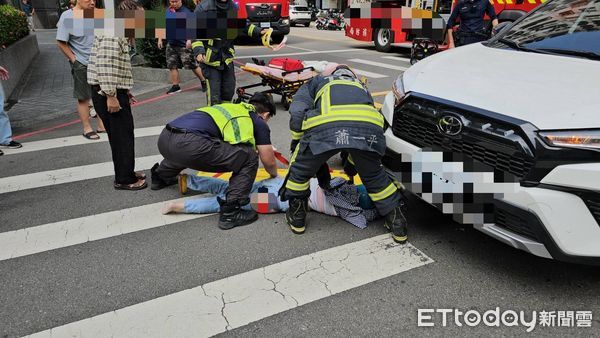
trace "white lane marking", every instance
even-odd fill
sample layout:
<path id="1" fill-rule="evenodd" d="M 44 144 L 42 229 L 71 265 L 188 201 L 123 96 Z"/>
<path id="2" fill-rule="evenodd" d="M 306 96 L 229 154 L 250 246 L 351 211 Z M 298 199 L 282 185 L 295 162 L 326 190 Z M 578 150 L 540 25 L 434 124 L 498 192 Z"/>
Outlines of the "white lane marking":
<path id="1" fill-rule="evenodd" d="M 114 175 L 114 168 L 112 160 L 111 162 L 106 162 L 67 168 L 8 177 L 0 178 L 0 194 L 36 188 L 79 181 Z M 151 168 L 154 163 L 159 162 L 164 158 L 160 155 L 151 156 L 136 158 L 136 166 L 138 170 L 143 169 L 145 170 Z"/>
<path id="2" fill-rule="evenodd" d="M 401 57 L 395 56 L 384 56 L 381 58 L 388 59 L 398 61 L 406 62 L 410 64 L 410 58 Z"/>
<path id="3" fill-rule="evenodd" d="M 228 331 L 279 313 L 391 276 L 431 263 L 434 261 L 410 244 L 398 245 L 387 234 L 317 252 L 212 282 L 186 290 L 37 333 L 29 337 L 207 337 Z"/>
<path id="4" fill-rule="evenodd" d="M 199 196 L 194 196 L 181 199 L 151 204 L 82 217 L 23 229 L 0 233 L 0 261 L 66 247 L 153 228 L 207 216 L 211 214 L 187 214 L 161 215 L 161 208 L 164 203 L 179 201 Z"/>
<path id="5" fill-rule="evenodd" d="M 404 71 L 408 69 L 408 67 L 404 67 L 390 64 L 367 60 L 361 59 L 350 59 L 347 61 L 369 65 L 385 68 L 390 69 Z"/>
<path id="6" fill-rule="evenodd" d="M 316 50 L 308 49 L 294 46 L 286 45 L 287 48 L 295 49 L 304 51 L 309 52 L 317 52 Z"/>
<path id="7" fill-rule="evenodd" d="M 316 54 L 338 53 L 349 52 L 355 52 L 358 50 L 354 49 L 341 49 L 339 50 L 328 50 L 309 52 L 282 53 L 280 55 L 279 53 L 275 54 L 276 53 L 258 55 L 244 56 L 238 56 L 235 58 L 240 59 L 246 59 L 255 57 L 256 58 L 269 58 L 285 56 L 305 55 Z"/>
<path id="8" fill-rule="evenodd" d="M 80 135 L 61 138 L 49 139 L 22 143 L 24 147 L 17 149 L 3 149 L 5 155 L 22 154 L 22 153 L 46 150 L 71 146 L 81 145 L 86 144 L 86 145 L 99 143 L 108 142 L 108 136 L 105 134 L 101 134 L 101 140 L 88 140 Z M 164 126 L 155 126 L 157 127 L 139 128 L 134 130 L 135 137 L 142 137 L 159 135 L 164 128 Z"/>
<path id="9" fill-rule="evenodd" d="M 389 76 L 366 71 L 352 67 L 351 68 L 357 75 L 361 75 L 365 76 L 369 78 L 376 78 L 374 79 L 381 78 L 385 78 Z"/>

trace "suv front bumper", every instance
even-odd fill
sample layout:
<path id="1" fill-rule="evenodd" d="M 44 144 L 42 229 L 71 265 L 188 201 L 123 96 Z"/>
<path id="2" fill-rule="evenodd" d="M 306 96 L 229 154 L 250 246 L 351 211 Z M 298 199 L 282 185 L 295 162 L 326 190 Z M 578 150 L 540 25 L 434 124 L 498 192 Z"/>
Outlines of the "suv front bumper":
<path id="1" fill-rule="evenodd" d="M 391 127 L 385 131 L 387 150 L 383 164 L 396 173 L 402 182 L 410 191 L 447 214 L 452 214 L 457 221 L 473 225 L 477 229 L 507 244 L 541 257 L 552 258 L 563 261 L 587 264 L 600 265 L 600 178 L 600 163 L 593 163 L 560 165 L 555 168 L 535 186 L 523 186 L 517 182 L 496 183 L 492 172 L 482 182 L 481 177 L 486 177 L 485 173 L 478 175 L 464 170 L 465 166 L 463 162 L 449 161 L 440 152 L 422 149 L 395 136 Z M 492 217 L 486 219 L 468 214 L 470 202 L 478 202 L 478 197 L 464 197 L 469 194 L 477 196 L 479 192 L 494 194 Z M 394 97 L 389 93 L 385 100 L 382 110 L 394 109 Z M 469 183 L 472 187 L 471 192 L 461 191 Z M 384 116 L 394 116 L 384 112 Z"/>

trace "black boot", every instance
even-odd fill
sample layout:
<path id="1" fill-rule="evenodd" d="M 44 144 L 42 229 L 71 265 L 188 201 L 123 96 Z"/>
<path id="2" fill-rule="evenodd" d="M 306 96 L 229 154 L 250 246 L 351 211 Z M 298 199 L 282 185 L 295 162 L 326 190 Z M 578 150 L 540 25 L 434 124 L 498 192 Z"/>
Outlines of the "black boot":
<path id="1" fill-rule="evenodd" d="M 156 171 L 160 164 L 156 163 L 155 163 L 153 167 L 151 169 L 151 178 L 152 180 L 151 185 L 151 189 L 154 190 L 159 190 L 171 185 L 177 184 L 178 182 L 177 177 L 176 177 L 169 179 L 164 179 L 160 177 Z"/>
<path id="2" fill-rule="evenodd" d="M 286 214 L 286 220 L 292 232 L 296 234 L 303 234 L 305 231 L 305 225 L 306 215 L 308 208 L 308 199 L 290 199 L 289 204 L 289 208 Z"/>
<path id="3" fill-rule="evenodd" d="M 404 244 L 407 240 L 407 221 L 402 211 L 402 206 L 397 206 L 390 213 L 385 216 L 385 221 L 384 226 L 392 232 L 392 236 L 393 240 L 397 243 Z"/>
<path id="4" fill-rule="evenodd" d="M 246 225 L 252 223 L 258 219 L 258 214 L 253 210 L 243 210 L 240 205 L 238 201 L 228 202 L 219 198 L 218 201 L 220 205 L 219 228 L 223 230 L 228 230 L 238 226 Z"/>

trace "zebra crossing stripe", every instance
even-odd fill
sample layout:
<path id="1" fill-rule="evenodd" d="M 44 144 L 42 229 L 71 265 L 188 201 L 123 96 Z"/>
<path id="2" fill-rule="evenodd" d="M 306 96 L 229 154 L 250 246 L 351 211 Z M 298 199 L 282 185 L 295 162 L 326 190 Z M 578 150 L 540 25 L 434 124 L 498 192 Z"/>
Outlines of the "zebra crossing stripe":
<path id="1" fill-rule="evenodd" d="M 207 337 L 222 333 L 297 307 L 431 263 L 434 261 L 410 244 L 398 245 L 386 234 L 306 255 L 229 277 L 179 292 L 37 333 L 28 337 Z"/>
<path id="2" fill-rule="evenodd" d="M 390 69 L 402 71 L 406 71 L 409 67 L 406 67 L 390 64 L 367 60 L 361 59 L 350 59 L 347 61 L 363 64 L 380 67 Z"/>
<path id="3" fill-rule="evenodd" d="M 108 142 L 108 136 L 105 134 L 101 134 L 101 139 L 91 141 L 86 139 L 80 135 L 61 138 L 49 139 L 30 142 L 23 142 L 23 147 L 18 149 L 3 149 L 4 155 L 22 154 L 23 153 L 53 149 L 79 145 L 84 145 L 95 144 L 104 142 Z M 157 127 L 140 128 L 134 130 L 135 137 L 158 136 L 165 126 L 155 126 Z"/>
<path id="4" fill-rule="evenodd" d="M 381 58 L 393 60 L 397 61 L 406 62 L 410 64 L 410 58 L 401 57 L 395 56 L 384 56 Z"/>
<path id="5" fill-rule="evenodd" d="M 106 162 L 54 170 L 0 178 L 0 194 L 7 193 L 36 188 L 85 180 L 114 175 L 114 166 L 112 161 Z M 162 160 L 162 155 L 151 156 L 136 158 L 136 168 L 148 169 L 151 168 L 153 164 Z"/>
<path id="6" fill-rule="evenodd" d="M 137 207 L 124 209 L 72 219 L 6 232 L 0 233 L 0 261 L 48 251 L 88 242 L 117 236 L 203 217 L 211 214 L 188 214 L 162 215 L 160 210 L 165 202 L 161 202 Z M 181 201 L 195 197 L 193 196 L 167 202 Z"/>
<path id="7" fill-rule="evenodd" d="M 370 72 L 352 67 L 351 68 L 355 74 L 361 76 L 365 76 L 369 78 L 373 78 L 376 79 L 381 78 L 385 78 L 389 76 L 385 75 L 384 75 L 376 73 Z"/>

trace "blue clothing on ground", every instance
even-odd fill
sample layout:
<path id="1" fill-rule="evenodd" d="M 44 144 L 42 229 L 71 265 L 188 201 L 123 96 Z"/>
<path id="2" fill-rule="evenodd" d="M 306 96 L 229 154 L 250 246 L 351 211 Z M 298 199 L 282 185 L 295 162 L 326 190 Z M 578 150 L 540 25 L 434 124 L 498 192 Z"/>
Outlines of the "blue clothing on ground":
<path id="1" fill-rule="evenodd" d="M 167 36 L 175 35 L 177 30 L 177 22 L 182 22 L 182 19 L 177 19 L 178 17 L 181 18 L 181 16 L 175 13 L 187 13 L 184 15 L 191 15 L 193 12 L 184 5 L 183 5 L 173 13 L 170 8 L 167 8 L 165 18 L 166 16 L 166 24 Z M 186 39 L 167 39 L 167 43 L 175 47 L 185 47 L 186 43 Z"/>
<path id="2" fill-rule="evenodd" d="M 9 119 L 7 114 L 4 110 L 4 94 L 2 86 L 0 86 L 0 144 L 9 144 L 12 140 L 12 131 Z"/>
<path id="3" fill-rule="evenodd" d="M 187 185 L 190 190 L 200 191 L 210 193 L 217 196 L 189 199 L 184 202 L 184 212 L 201 214 L 208 213 L 219 213 L 220 207 L 217 198 L 225 199 L 225 192 L 229 184 L 228 181 L 216 178 L 190 175 L 187 178 Z M 263 180 L 254 183 L 251 190 L 251 194 L 258 193 L 259 189 L 265 189 L 269 192 L 277 195 L 279 190 L 283 184 L 285 178 L 277 177 Z M 281 212 L 285 212 L 289 208 L 288 201 L 284 202 L 278 199 L 276 208 Z M 241 208 L 247 210 L 251 210 L 251 204 L 247 204 Z"/>
<path id="4" fill-rule="evenodd" d="M 56 40 L 62 41 L 67 43 L 76 57 L 76 60 L 87 67 L 94 40 L 94 19 L 73 19 L 73 10 L 69 9 L 61 14 L 57 27 L 58 27 L 57 31 Z"/>
<path id="5" fill-rule="evenodd" d="M 187 130 L 198 135 L 218 138 L 222 139 L 222 135 L 212 117 L 206 113 L 201 111 L 192 111 L 177 118 L 169 123 L 170 126 Z M 251 112 L 249 116 L 253 119 L 255 144 L 258 145 L 271 145 L 270 134 L 270 129 L 267 124 L 258 114 Z"/>
<path id="6" fill-rule="evenodd" d="M 447 28 L 450 29 L 455 25 L 457 17 L 460 19 L 460 26 L 459 30 L 462 32 L 480 32 L 484 30 L 484 17 L 486 13 L 492 21 L 497 18 L 494 7 L 489 0 L 460 0 L 453 9 L 448 21 Z"/>

